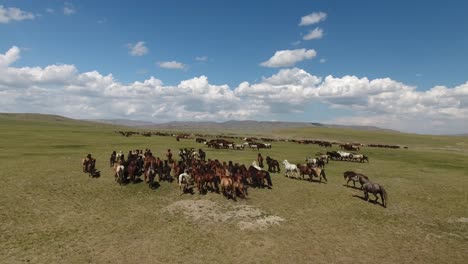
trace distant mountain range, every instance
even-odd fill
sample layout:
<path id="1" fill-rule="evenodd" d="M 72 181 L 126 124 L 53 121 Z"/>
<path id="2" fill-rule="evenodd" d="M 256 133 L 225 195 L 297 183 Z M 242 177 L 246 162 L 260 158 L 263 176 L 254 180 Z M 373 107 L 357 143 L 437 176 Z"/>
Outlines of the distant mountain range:
<path id="1" fill-rule="evenodd" d="M 144 121 L 121 119 L 101 119 L 97 120 L 86 120 L 89 121 L 124 126 L 139 128 L 180 131 L 200 131 L 198 132 L 221 131 L 231 132 L 238 131 L 250 132 L 261 131 L 269 131 L 293 128 L 314 127 L 333 128 L 337 128 L 372 131 L 389 131 L 398 132 L 393 130 L 384 129 L 374 126 L 339 125 L 333 124 L 326 124 L 311 122 L 293 122 L 271 121 L 262 121 L 246 120 L 242 121 L 232 120 L 224 122 L 200 121 L 202 122 L 179 121 L 169 122 L 160 124 Z"/>

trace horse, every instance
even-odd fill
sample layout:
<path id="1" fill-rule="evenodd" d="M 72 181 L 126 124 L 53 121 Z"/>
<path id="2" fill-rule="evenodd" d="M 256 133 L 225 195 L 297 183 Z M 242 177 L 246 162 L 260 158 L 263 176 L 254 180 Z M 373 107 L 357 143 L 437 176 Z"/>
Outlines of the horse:
<path id="1" fill-rule="evenodd" d="M 135 183 L 135 179 L 137 171 L 137 164 L 135 160 L 131 160 L 128 162 L 127 169 L 127 174 L 130 179 L 132 183 Z"/>
<path id="2" fill-rule="evenodd" d="M 230 197 L 234 200 L 236 199 L 235 196 L 235 190 L 233 185 L 233 181 L 231 177 L 231 175 L 226 169 L 222 168 L 218 168 L 216 169 L 216 173 L 220 178 L 220 185 L 219 183 L 222 192 L 225 197 L 229 199 Z"/>
<path id="3" fill-rule="evenodd" d="M 298 170 L 297 166 L 295 164 L 291 164 L 286 160 L 285 160 L 282 162 L 285 167 L 285 176 L 290 177 L 290 174 L 294 172 L 294 176 L 295 174 L 297 177 Z"/>
<path id="4" fill-rule="evenodd" d="M 157 169 L 156 158 L 155 160 L 154 157 L 149 161 L 149 165 L 145 172 L 145 180 L 149 187 L 149 188 L 153 188 L 155 176 L 156 176 Z"/>
<path id="5" fill-rule="evenodd" d="M 84 173 L 88 173 L 89 178 L 90 177 L 94 176 L 95 172 L 95 166 L 96 160 L 93 158 L 85 157 L 87 158 L 82 159 L 83 171 Z"/>
<path id="6" fill-rule="evenodd" d="M 375 197 L 375 198 L 374 202 L 377 203 L 378 198 L 377 194 L 380 194 L 382 201 L 382 205 L 385 209 L 386 208 L 388 201 L 387 193 L 383 186 L 376 183 L 373 183 L 369 181 L 362 186 L 363 193 L 364 191 L 365 200 L 368 201 L 369 197 L 368 193 L 372 193 Z"/>
<path id="7" fill-rule="evenodd" d="M 368 163 L 369 161 L 368 157 L 362 154 L 352 154 L 351 157 L 352 160 L 355 161 L 364 162 L 365 159 Z"/>
<path id="8" fill-rule="evenodd" d="M 185 173 L 180 174 L 178 178 L 179 188 L 182 194 L 190 190 L 192 193 L 192 189 L 194 184 L 193 178 L 187 172 L 183 172 Z"/>
<path id="9" fill-rule="evenodd" d="M 239 194 L 239 197 L 243 199 L 245 199 L 247 194 L 247 188 L 245 184 L 244 183 L 245 180 L 243 176 L 240 172 L 236 172 L 236 173 L 230 175 L 233 175 L 232 180 L 233 180 L 233 184 L 234 194 Z"/>
<path id="10" fill-rule="evenodd" d="M 304 180 L 304 175 L 308 175 L 309 176 L 309 180 L 312 181 L 312 178 L 315 177 L 319 178 L 319 182 L 322 182 L 322 176 L 324 179 L 326 183 L 327 181 L 327 179 L 325 174 L 325 170 L 319 167 L 313 167 L 306 165 L 308 164 L 300 165 L 302 164 L 297 164 L 297 168 L 298 167 L 303 180 Z"/>
<path id="11" fill-rule="evenodd" d="M 271 189 L 272 184 L 271 177 L 269 173 L 269 172 L 263 170 L 257 166 L 251 165 L 248 170 L 248 175 L 250 178 L 253 185 L 257 187 L 264 187 L 265 185 L 265 178 L 267 181 L 267 187 Z"/>
<path id="12" fill-rule="evenodd" d="M 205 161 L 206 155 L 206 153 L 201 149 L 200 148 L 198 152 L 199 154 L 200 160 Z"/>
<path id="13" fill-rule="evenodd" d="M 280 173 L 280 169 L 279 162 L 277 160 L 273 159 L 268 156 L 267 155 L 266 160 L 268 167 L 268 171 L 274 173 Z"/>
<path id="14" fill-rule="evenodd" d="M 368 182 L 369 180 L 370 179 L 366 176 L 362 174 L 353 172 L 354 171 L 347 171 L 342 175 L 344 175 L 344 179 L 348 178 L 346 185 L 347 186 L 350 181 L 353 181 L 353 187 L 356 187 L 355 184 L 357 180 L 361 185 L 360 189 L 362 189 L 364 184 Z"/>
<path id="15" fill-rule="evenodd" d="M 125 173 L 125 169 L 124 164 L 123 166 L 120 160 L 119 162 L 115 164 L 115 179 L 119 184 L 120 185 L 124 184 L 126 180 Z"/>
<path id="16" fill-rule="evenodd" d="M 113 151 L 110 157 L 109 161 L 110 167 L 114 167 L 115 161 L 116 163 L 116 153 L 117 152 Z"/>
<path id="17" fill-rule="evenodd" d="M 201 194 L 204 192 L 204 188 L 205 182 L 204 176 L 200 170 L 196 168 L 192 168 L 192 175 L 194 179 L 194 181 L 197 187 L 199 194 Z"/>

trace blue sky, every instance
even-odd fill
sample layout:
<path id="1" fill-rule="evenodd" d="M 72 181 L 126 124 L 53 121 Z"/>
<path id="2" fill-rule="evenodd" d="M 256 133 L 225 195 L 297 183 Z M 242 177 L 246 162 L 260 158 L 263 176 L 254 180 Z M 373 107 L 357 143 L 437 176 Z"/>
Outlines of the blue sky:
<path id="1" fill-rule="evenodd" d="M 20 56 L 7 66 L 11 68 L 39 67 L 43 70 L 50 65 L 72 65 L 76 70 L 74 77 L 97 70 L 101 77 L 112 74 L 112 83 L 127 86 L 137 81 L 143 82 L 153 77 L 161 81 L 160 87 L 179 87 L 181 82 L 207 76 L 207 89 L 196 91 L 209 94 L 219 86 L 226 85 L 234 94 L 232 100 L 223 104 L 235 109 L 229 114 L 219 106 L 207 106 L 204 110 L 190 111 L 171 117 L 169 113 L 170 104 L 165 105 L 165 114 L 160 116 L 155 109 L 161 108 L 156 99 L 150 104 L 154 112 L 150 116 L 140 115 L 138 110 L 119 113 L 111 109 L 83 108 L 79 114 L 71 114 L 63 109 L 50 109 L 50 112 L 76 117 L 119 117 L 157 121 L 207 118 L 221 121 L 232 118 L 248 119 L 308 121 L 372 124 L 411 132 L 428 133 L 449 133 L 468 132 L 468 127 L 459 123 L 466 120 L 465 101 L 453 102 L 458 98 L 463 98 L 468 79 L 468 2 L 464 1 L 305 1 L 127 1 L 0 1 L 4 14 L 0 13 L 0 54 L 5 54 L 13 47 L 18 47 Z M 388 89 L 399 96 L 393 103 L 394 107 L 402 98 L 419 97 L 414 103 L 422 107 L 412 110 L 413 118 L 399 122 L 407 113 L 401 109 L 393 111 L 391 105 L 376 109 L 375 98 L 361 93 L 386 96 Z M 271 59 L 277 51 L 301 50 L 310 51 L 309 56 L 287 65 L 267 67 L 260 65 Z M 283 71 L 297 76 L 301 69 L 303 78 L 316 77 L 322 80 L 298 88 L 285 80 L 273 85 L 267 80 Z M 31 83 L 20 89 L 12 90 L 12 82 L 3 84 L 3 91 L 25 93 L 25 89 L 36 87 L 51 88 L 44 83 Z M 313 24 L 300 26 L 301 18 L 316 13 L 325 14 L 325 18 Z M 429 101 L 441 97 L 432 90 L 439 85 L 444 87 L 444 103 L 434 108 Z M 424 124 L 413 125 L 418 112 L 432 113 Z M 304 37 L 315 28 L 324 32 L 320 38 L 305 41 Z M 392 84 L 358 84 L 364 77 L 370 82 L 388 77 Z M 78 83 L 50 81 L 64 91 Z M 296 92 L 302 89 L 298 96 L 304 100 L 288 99 L 281 92 Z M 137 56 L 131 54 L 131 46 L 139 43 L 147 52 L 141 51 Z M 259 106 L 247 110 L 241 109 L 239 100 Z M 15 17 L 9 8 L 16 8 L 24 12 L 23 17 Z M 197 103 L 210 104 L 212 97 L 193 99 Z M 173 108 L 179 103 L 193 102 L 188 93 L 185 98 L 173 103 Z M 79 95 L 84 105 L 89 87 L 85 87 Z M 30 111 L 48 112 L 49 110 L 29 104 Z M 0 111 L 16 111 L 13 106 L 0 107 Z M 238 89 L 242 82 L 249 82 L 249 89 Z M 347 100 L 335 98 L 351 91 L 353 96 L 346 96 Z M 325 83 L 327 76 L 341 79 Z M 366 105 L 358 101 L 361 96 L 366 96 Z M 343 82 L 345 76 L 357 77 Z M 407 103 L 398 107 L 406 108 L 413 103 Z M 217 116 L 209 111 L 224 112 Z M 386 85 L 396 88 L 380 88 Z M 90 114 L 90 110 L 102 112 Z M 161 65 L 172 66 L 169 70 Z M 193 108 L 184 104 L 185 109 Z"/>

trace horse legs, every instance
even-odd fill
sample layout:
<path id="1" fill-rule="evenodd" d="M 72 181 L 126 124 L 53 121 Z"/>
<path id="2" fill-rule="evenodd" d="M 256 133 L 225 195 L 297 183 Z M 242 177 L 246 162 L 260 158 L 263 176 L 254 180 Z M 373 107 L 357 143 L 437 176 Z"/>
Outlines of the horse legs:
<path id="1" fill-rule="evenodd" d="M 369 200 L 369 196 L 367 191 L 364 191 L 365 200 L 368 201 Z"/>
<path id="2" fill-rule="evenodd" d="M 374 202 L 377 203 L 378 199 L 379 199 L 377 195 L 375 193 L 371 193 L 375 196 L 375 198 Z"/>

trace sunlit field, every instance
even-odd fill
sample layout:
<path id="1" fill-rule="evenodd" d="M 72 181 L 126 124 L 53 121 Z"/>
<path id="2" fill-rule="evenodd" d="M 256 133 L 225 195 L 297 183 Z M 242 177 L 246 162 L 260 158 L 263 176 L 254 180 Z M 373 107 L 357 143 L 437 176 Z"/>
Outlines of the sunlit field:
<path id="1" fill-rule="evenodd" d="M 285 178 L 284 173 L 272 174 L 273 189 L 249 189 L 248 199 L 229 200 L 217 193 L 181 195 L 177 183 L 161 182 L 159 187 L 153 190 L 143 183 L 120 185 L 115 182 L 108 160 L 112 151 L 150 148 L 155 156 L 163 157 L 168 147 L 176 154 L 179 148 L 203 148 L 208 158 L 250 165 L 259 152 L 252 150 L 214 150 L 195 142 L 195 138 L 177 140 L 173 137 L 143 137 L 139 135 L 124 137 L 114 131 L 121 130 L 139 130 L 67 119 L 53 116 L 0 114 L 0 250 L 0 263 L 364 263 L 467 263 L 468 257 L 468 137 L 428 136 L 380 131 L 362 131 L 343 129 L 288 129 L 264 134 L 280 138 L 326 139 L 330 141 L 392 144 L 405 146 L 409 149 L 387 149 L 363 147 L 359 152 L 369 156 L 370 163 L 331 161 L 325 168 L 328 184 Z M 389 199 L 387 208 L 364 200 L 362 190 L 346 187 L 343 172 L 348 170 L 364 173 L 373 181 L 385 186 Z M 272 149 L 261 150 L 263 157 L 270 156 L 280 161 L 286 159 L 293 163 L 304 163 L 305 158 L 330 149 L 290 142 L 272 142 Z M 101 177 L 93 178 L 82 172 L 81 160 L 89 152 L 96 158 Z"/>

